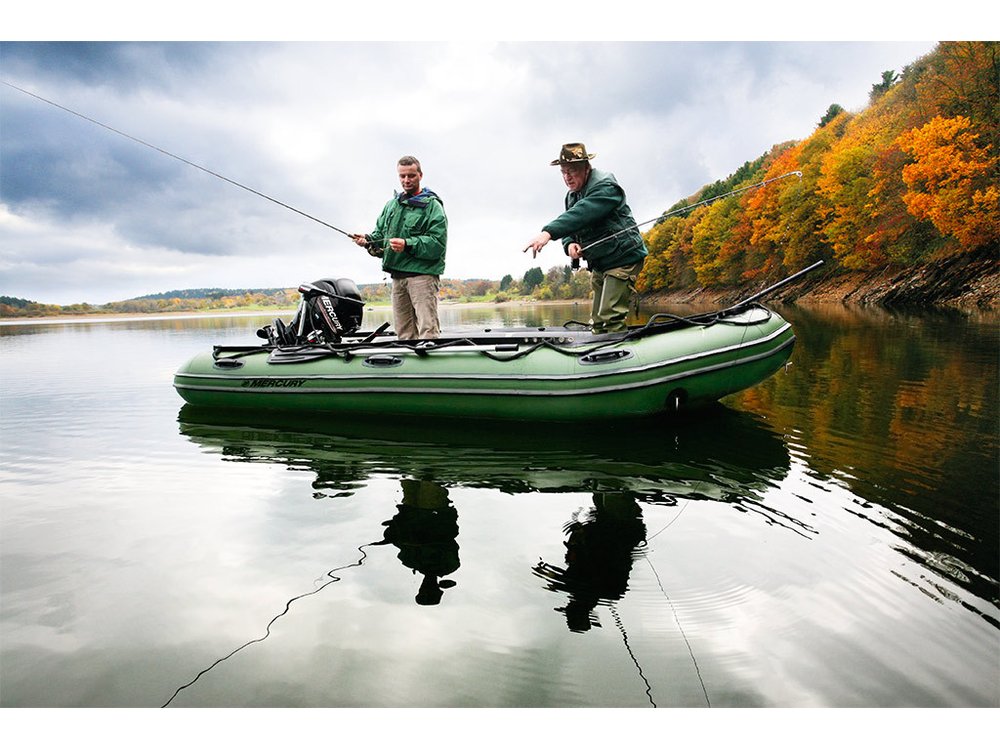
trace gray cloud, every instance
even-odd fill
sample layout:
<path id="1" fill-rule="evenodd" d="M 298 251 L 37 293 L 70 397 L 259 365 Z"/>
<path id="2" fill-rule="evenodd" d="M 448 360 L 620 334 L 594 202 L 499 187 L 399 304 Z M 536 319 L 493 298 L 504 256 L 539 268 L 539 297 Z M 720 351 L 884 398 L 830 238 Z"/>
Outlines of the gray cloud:
<path id="1" fill-rule="evenodd" d="M 934 43 L 570 42 L 507 43 L 1 43 L 0 78 L 251 187 L 347 231 L 367 231 L 396 186 L 394 163 L 405 152 L 422 158 L 426 184 L 443 195 L 451 226 L 446 275 L 460 278 L 518 276 L 534 264 L 546 268 L 564 261 L 558 248 L 547 248 L 536 262 L 519 251 L 561 205 L 564 187 L 549 163 L 563 142 L 583 140 L 626 187 L 637 219 L 652 219 L 678 199 L 729 173 L 781 141 L 807 137 L 831 102 L 859 109 L 884 69 L 899 69 L 932 49 Z M 363 283 L 381 280 L 379 265 L 339 234 L 290 211 L 13 89 L 0 85 L 0 293 L 58 303 L 85 301 L 97 303 L 173 288 L 213 286 L 289 286 L 326 275 L 350 276 Z"/>

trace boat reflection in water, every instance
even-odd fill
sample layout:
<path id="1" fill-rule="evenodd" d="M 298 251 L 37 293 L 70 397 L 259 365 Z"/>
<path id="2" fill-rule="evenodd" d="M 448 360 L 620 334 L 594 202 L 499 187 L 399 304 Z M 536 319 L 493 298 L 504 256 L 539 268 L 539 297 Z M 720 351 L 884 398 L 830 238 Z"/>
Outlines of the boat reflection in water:
<path id="1" fill-rule="evenodd" d="M 592 506 L 576 510 L 554 534 L 564 533 L 565 559 L 526 565 L 524 581 L 537 577 L 543 588 L 566 598 L 546 604 L 563 615 L 570 631 L 581 633 L 601 624 L 597 609 L 604 606 L 623 630 L 615 605 L 627 594 L 633 563 L 644 554 L 647 543 L 666 528 L 648 534 L 642 509 L 657 506 L 678 507 L 674 521 L 691 501 L 723 502 L 739 512 L 759 514 L 765 523 L 809 537 L 815 533 L 806 523 L 767 506 L 767 495 L 788 473 L 791 459 L 783 441 L 758 417 L 719 406 L 699 412 L 692 420 L 621 422 L 585 426 L 468 422 L 426 424 L 370 421 L 336 422 L 328 418 L 305 426 L 303 416 L 201 410 L 186 404 L 179 413 L 180 432 L 207 453 L 218 453 L 224 461 L 271 463 L 313 473 L 313 498 L 339 504 L 379 480 L 399 481 L 403 495 L 392 516 L 383 522 L 381 539 L 358 545 L 359 560 L 330 570 L 321 586 L 291 595 L 281 612 L 267 625 L 266 634 L 224 655 L 175 692 L 166 706 L 207 672 L 243 649 L 268 637 L 274 622 L 288 613 L 294 601 L 311 596 L 341 579 L 347 569 L 363 565 L 375 548 L 396 548 L 398 560 L 419 579 L 414 599 L 419 606 L 447 603 L 447 590 L 461 585 L 458 489 L 486 489 L 509 495 L 545 497 L 565 493 L 590 495 Z M 491 528 L 487 536 L 495 551 L 517 547 L 525 529 L 539 529 L 533 502 L 507 529 Z M 510 593 L 498 591 L 489 596 L 502 599 Z"/>
<path id="2" fill-rule="evenodd" d="M 566 615 L 574 629 L 584 621 L 573 614 L 586 603 L 616 599 L 625 594 L 632 557 L 640 552 L 646 538 L 641 508 L 645 505 L 677 506 L 684 501 L 712 501 L 730 504 L 738 511 L 761 514 L 767 522 L 809 536 L 809 525 L 766 505 L 764 495 L 787 475 L 790 457 L 783 441 L 756 416 L 717 405 L 685 421 L 634 421 L 572 426 L 452 421 L 432 424 L 368 421 L 338 422 L 328 419 L 306 426 L 302 416 L 201 410 L 186 404 L 179 413 L 180 432 L 207 451 L 220 453 L 226 461 L 269 462 L 316 473 L 312 485 L 316 498 L 344 499 L 377 477 L 400 478 L 403 498 L 394 517 L 386 521 L 383 543 L 397 546 L 401 563 L 424 576 L 417 603 L 437 604 L 442 589 L 455 585 L 450 577 L 459 568 L 458 513 L 449 496 L 449 488 L 461 487 L 497 490 L 505 494 L 589 493 L 594 506 L 566 522 L 566 567 L 543 563 L 534 569 L 550 588 L 570 593 L 574 601 Z"/>

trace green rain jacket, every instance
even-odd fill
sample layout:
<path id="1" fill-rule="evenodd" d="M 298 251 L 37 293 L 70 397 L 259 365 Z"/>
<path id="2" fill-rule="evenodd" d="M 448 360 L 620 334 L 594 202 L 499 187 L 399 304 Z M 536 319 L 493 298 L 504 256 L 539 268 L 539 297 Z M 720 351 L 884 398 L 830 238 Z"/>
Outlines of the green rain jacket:
<path id="1" fill-rule="evenodd" d="M 413 196 L 398 194 L 386 204 L 377 221 L 375 230 L 367 237 L 382 254 L 382 268 L 384 272 L 406 275 L 424 274 L 440 276 L 444 272 L 447 237 L 447 219 L 441 199 L 433 192 L 425 188 Z M 388 248 L 388 240 L 397 237 L 406 240 L 406 247 L 403 252 L 397 253 Z"/>
<path id="2" fill-rule="evenodd" d="M 568 192 L 565 199 L 566 211 L 543 228 L 554 239 L 561 239 L 565 249 L 575 241 L 585 248 L 590 244 L 616 234 L 613 238 L 598 243 L 583 252 L 583 256 L 591 269 L 602 272 L 637 263 L 647 255 L 647 249 L 626 200 L 624 191 L 618 184 L 613 174 L 592 169 L 588 182 L 579 193 Z"/>

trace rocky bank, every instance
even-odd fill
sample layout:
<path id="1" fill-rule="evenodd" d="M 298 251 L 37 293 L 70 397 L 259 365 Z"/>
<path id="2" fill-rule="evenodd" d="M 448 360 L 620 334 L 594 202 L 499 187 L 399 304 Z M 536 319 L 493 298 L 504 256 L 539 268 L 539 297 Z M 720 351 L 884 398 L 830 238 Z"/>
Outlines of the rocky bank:
<path id="1" fill-rule="evenodd" d="M 769 295 L 763 302 L 780 303 L 839 303 L 851 305 L 899 308 L 922 308 L 933 307 L 972 310 L 1000 310 L 1000 246 L 991 246 L 979 252 L 941 259 L 919 267 L 903 269 L 885 269 L 862 273 L 830 272 L 821 267 Z M 674 290 L 645 294 L 642 299 L 645 304 L 695 304 L 726 305 L 740 301 L 762 290 L 767 285 L 755 284 L 734 288 Z"/>

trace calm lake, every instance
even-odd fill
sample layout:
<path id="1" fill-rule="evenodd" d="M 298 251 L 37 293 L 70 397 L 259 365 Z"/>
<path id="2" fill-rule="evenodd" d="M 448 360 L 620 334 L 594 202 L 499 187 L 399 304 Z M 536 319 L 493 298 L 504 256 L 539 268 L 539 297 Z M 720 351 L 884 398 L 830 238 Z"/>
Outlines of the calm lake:
<path id="1" fill-rule="evenodd" d="M 255 343 L 254 331 L 272 317 L 202 317 L 0 325 L 0 573 L 0 706 L 24 707 L 1000 707 L 1000 447 L 998 443 L 998 321 L 995 316 L 857 311 L 838 307 L 780 308 L 798 333 L 791 366 L 761 385 L 681 422 L 606 427 L 600 432 L 536 424 L 417 424 L 310 417 L 268 421 L 191 412 L 172 389 L 172 374 L 191 356 L 216 344 Z M 445 328 L 547 324 L 586 318 L 586 306 L 444 308 Z M 385 310 L 367 312 L 366 330 L 388 318 Z"/>

